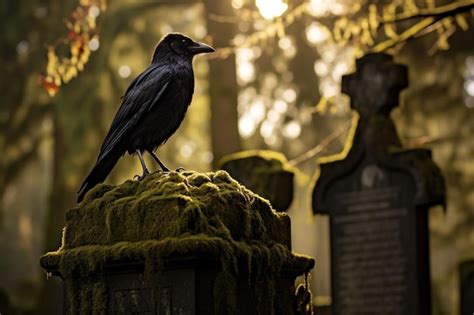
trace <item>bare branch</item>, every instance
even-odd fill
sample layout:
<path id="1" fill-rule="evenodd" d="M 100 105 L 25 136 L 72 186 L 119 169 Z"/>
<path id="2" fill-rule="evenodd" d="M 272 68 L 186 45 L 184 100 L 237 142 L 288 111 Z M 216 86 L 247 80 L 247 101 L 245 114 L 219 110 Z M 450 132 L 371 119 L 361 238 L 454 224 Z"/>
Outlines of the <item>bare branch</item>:
<path id="1" fill-rule="evenodd" d="M 305 162 L 315 157 L 326 149 L 331 143 L 337 139 L 350 128 L 352 119 L 350 119 L 343 123 L 344 124 L 329 135 L 318 144 L 309 150 L 297 157 L 289 161 L 290 164 L 296 166 Z"/>

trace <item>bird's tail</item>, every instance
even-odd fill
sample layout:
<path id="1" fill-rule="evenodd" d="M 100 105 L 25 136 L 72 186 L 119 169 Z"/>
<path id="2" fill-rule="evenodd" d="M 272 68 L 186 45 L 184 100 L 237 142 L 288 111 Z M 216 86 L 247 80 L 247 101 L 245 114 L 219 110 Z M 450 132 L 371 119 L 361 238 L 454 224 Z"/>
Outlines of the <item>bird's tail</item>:
<path id="1" fill-rule="evenodd" d="M 115 165 L 120 157 L 120 155 L 115 154 L 111 154 L 101 159 L 96 163 L 91 171 L 81 186 L 78 192 L 78 197 L 77 202 L 80 203 L 83 199 L 87 192 L 91 189 L 96 185 L 103 182 L 112 170 Z"/>

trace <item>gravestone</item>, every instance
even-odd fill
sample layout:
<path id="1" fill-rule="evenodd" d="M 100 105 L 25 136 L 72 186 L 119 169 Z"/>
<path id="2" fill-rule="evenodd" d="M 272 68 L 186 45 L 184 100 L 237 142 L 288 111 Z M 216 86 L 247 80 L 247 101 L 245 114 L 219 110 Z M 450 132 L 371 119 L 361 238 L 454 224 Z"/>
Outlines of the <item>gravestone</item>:
<path id="1" fill-rule="evenodd" d="M 384 54 L 369 54 L 356 61 L 356 72 L 342 77 L 342 92 L 350 96 L 352 108 L 357 112 L 344 151 L 340 155 L 321 160 L 320 173 L 314 188 L 312 205 L 314 214 L 329 215 L 330 229 L 332 308 L 332 314 L 431 314 L 430 294 L 429 248 L 427 212 L 430 206 L 444 203 L 444 181 L 439 169 L 432 160 L 430 151 L 426 149 L 403 149 L 394 124 L 390 117 L 391 110 L 398 105 L 400 91 L 408 85 L 407 68 L 402 65 L 394 64 L 391 56 Z"/>
<path id="2" fill-rule="evenodd" d="M 153 173 L 138 181 L 129 181 L 117 186 L 100 184 L 88 193 L 81 204 L 67 212 L 61 249 L 42 256 L 40 263 L 45 271 L 64 280 L 67 293 L 65 310 L 73 314 L 262 314 L 268 311 L 273 314 L 296 314 L 295 277 L 308 273 L 315 263 L 312 258 L 291 253 L 290 217 L 284 213 L 276 213 L 268 202 L 239 184 L 224 171 L 206 173 L 188 172 Z"/>
<path id="3" fill-rule="evenodd" d="M 462 262 L 459 266 L 460 294 L 460 315 L 470 315 L 474 314 L 474 260 L 467 260 Z"/>
<path id="4" fill-rule="evenodd" d="M 287 211 L 291 204 L 293 199 L 294 181 L 294 168 L 288 162 L 285 156 L 278 152 L 266 150 L 249 150 L 228 155 L 222 158 L 218 164 L 219 169 L 225 170 L 235 179 L 249 189 L 269 201 L 274 209 L 281 212 Z"/>

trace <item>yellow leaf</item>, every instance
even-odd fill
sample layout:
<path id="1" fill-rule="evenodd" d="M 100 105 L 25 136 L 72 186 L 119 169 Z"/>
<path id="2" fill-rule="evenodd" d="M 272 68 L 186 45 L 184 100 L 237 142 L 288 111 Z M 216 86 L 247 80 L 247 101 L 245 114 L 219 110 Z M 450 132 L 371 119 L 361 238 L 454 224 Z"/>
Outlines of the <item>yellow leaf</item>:
<path id="1" fill-rule="evenodd" d="M 456 23 L 460 26 L 463 31 L 467 31 L 469 29 L 469 25 L 467 21 L 465 16 L 463 14 L 459 14 L 455 16 Z"/>
<path id="2" fill-rule="evenodd" d="M 394 23 L 385 23 L 384 26 L 384 31 L 387 37 L 392 38 L 390 39 L 395 39 L 399 36 L 396 31 L 396 27 Z M 383 15 L 383 19 L 386 20 L 392 20 L 395 16 L 396 10 L 396 6 L 392 4 L 384 8 Z"/>
<path id="3" fill-rule="evenodd" d="M 376 37 L 375 36 L 377 35 L 377 30 L 379 26 L 379 21 L 377 13 L 377 6 L 374 4 L 370 4 L 369 9 L 369 16 L 368 21 L 369 19 L 369 24 L 372 36 Z"/>
<path id="4" fill-rule="evenodd" d="M 374 44 L 373 37 L 372 39 L 371 33 L 369 27 L 369 22 L 367 19 L 363 19 L 360 24 L 361 26 L 362 33 L 361 38 L 361 44 L 370 46 Z"/>
<path id="5" fill-rule="evenodd" d="M 348 22 L 347 18 L 344 17 L 339 19 L 335 22 L 333 33 L 334 33 L 334 38 L 336 42 L 341 42 L 343 38 L 343 35 L 345 31 L 348 24 Z"/>
<path id="6" fill-rule="evenodd" d="M 447 17 L 443 19 L 442 18 L 442 23 L 445 28 L 448 29 L 452 28 L 453 26 L 453 18 L 451 17 Z"/>
<path id="7" fill-rule="evenodd" d="M 413 0 L 407 0 L 403 1 L 405 2 L 403 7 L 405 12 L 414 13 L 418 11 L 419 9 Z"/>

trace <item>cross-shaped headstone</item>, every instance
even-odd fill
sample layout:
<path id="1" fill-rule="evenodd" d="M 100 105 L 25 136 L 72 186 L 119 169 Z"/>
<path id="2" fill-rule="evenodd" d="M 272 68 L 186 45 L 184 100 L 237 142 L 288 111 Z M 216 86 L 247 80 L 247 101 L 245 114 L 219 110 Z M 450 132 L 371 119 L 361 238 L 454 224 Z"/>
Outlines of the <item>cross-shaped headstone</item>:
<path id="1" fill-rule="evenodd" d="M 394 64 L 392 56 L 384 54 L 369 54 L 356 61 L 356 72 L 342 77 L 342 92 L 350 96 L 351 100 L 351 107 L 357 111 L 362 117 L 376 114 L 388 114 L 399 102 L 399 92 L 408 86 L 407 67 L 403 65 Z"/>
<path id="2" fill-rule="evenodd" d="M 331 250 L 332 314 L 430 314 L 429 246 L 428 237 L 427 210 L 430 205 L 444 203 L 444 182 L 440 171 L 431 159 L 430 151 L 421 149 L 404 150 L 400 143 L 395 126 L 389 115 L 390 111 L 398 104 L 400 91 L 407 86 L 407 67 L 393 63 L 392 57 L 384 54 L 369 54 L 356 61 L 356 73 L 344 76 L 342 82 L 342 91 L 351 97 L 351 107 L 359 113 L 359 118 L 346 144 L 349 148 L 346 156 L 320 161 L 321 170 L 313 192 L 313 213 L 329 215 Z"/>

